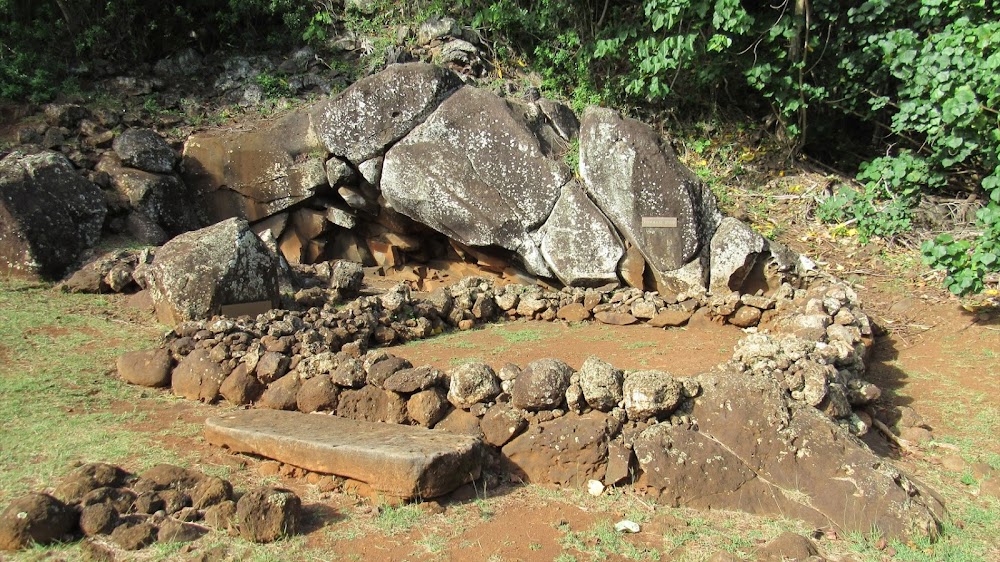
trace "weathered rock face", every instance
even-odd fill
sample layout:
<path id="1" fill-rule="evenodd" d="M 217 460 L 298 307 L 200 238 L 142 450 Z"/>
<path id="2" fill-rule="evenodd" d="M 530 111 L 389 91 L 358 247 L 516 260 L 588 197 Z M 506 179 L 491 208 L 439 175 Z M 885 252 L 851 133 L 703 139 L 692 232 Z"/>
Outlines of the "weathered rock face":
<path id="1" fill-rule="evenodd" d="M 581 487 L 587 480 L 603 476 L 607 460 L 607 445 L 610 435 L 608 418 L 603 414 L 595 412 L 581 416 L 568 415 L 553 421 L 531 426 L 523 433 L 502 447 L 504 461 L 509 471 L 527 482 L 546 482 Z"/>
<path id="2" fill-rule="evenodd" d="M 294 113 L 265 129 L 237 134 L 212 132 L 193 135 L 185 144 L 181 166 L 184 182 L 203 198 L 209 220 L 216 221 L 234 217 L 256 220 L 269 216 L 315 195 L 327 182 L 323 146 L 311 128 L 310 116 L 306 113 Z"/>
<path id="3" fill-rule="evenodd" d="M 405 135 L 421 122 L 453 91 L 461 84 L 458 77 L 446 69 L 423 63 L 391 65 L 384 71 L 355 83 L 334 99 L 320 104 L 311 110 L 315 130 L 330 153 L 347 159 L 356 166 L 383 153 L 388 146 Z"/>
<path id="4" fill-rule="evenodd" d="M 209 227 L 178 236 L 159 249 L 146 274 L 150 292 L 155 304 L 157 316 L 164 323 L 175 324 L 186 320 L 201 319 L 219 313 L 223 305 L 262 301 L 277 303 L 278 285 L 275 258 L 251 230 L 244 220 L 230 219 Z"/>
<path id="5" fill-rule="evenodd" d="M 699 253 L 714 232 L 718 219 L 718 213 L 711 195 L 678 161 L 670 148 L 663 145 L 651 127 L 634 120 L 623 118 L 612 110 L 591 107 L 587 110 L 582 120 L 580 136 L 580 169 L 587 192 L 627 241 L 640 251 L 663 291 L 685 289 L 689 286 L 705 286 L 707 272 L 697 267 Z M 643 217 L 676 219 L 676 227 L 643 226 Z"/>
<path id="6" fill-rule="evenodd" d="M 644 431 L 635 442 L 635 453 L 643 471 L 642 484 L 661 493 L 661 500 L 667 504 L 743 510 L 755 513 L 799 518 L 816 525 L 864 532 L 876 526 L 889 536 L 936 535 L 941 507 L 935 499 L 814 408 L 786 403 L 777 381 L 768 377 L 748 376 L 729 371 L 700 377 L 703 394 L 694 401 L 690 414 L 698 426 L 657 424 Z"/>
<path id="7" fill-rule="evenodd" d="M 515 106 L 487 91 L 464 86 L 444 102 L 427 120 L 394 146 L 386 155 L 382 175 L 382 191 L 389 205 L 395 210 L 433 228 L 459 242 L 471 246 L 499 246 L 517 253 L 531 272 L 541 275 L 552 275 L 529 233 L 546 221 L 570 173 L 561 163 L 547 157 L 547 149 L 531 129 L 524 108 Z"/>
<path id="8" fill-rule="evenodd" d="M 0 160 L 0 272 L 22 277 L 60 278 L 83 251 L 97 243 L 107 210 L 100 189 L 77 173 L 70 162 L 59 153 L 45 152 L 29 155 L 15 152 Z"/>
<path id="9" fill-rule="evenodd" d="M 587 196 L 577 182 L 571 181 L 562 188 L 561 194 L 546 222 L 539 230 L 537 235 L 542 255 L 556 277 L 567 286 L 598 286 L 617 281 L 617 266 L 624 254 L 624 248 L 615 228 Z"/>
<path id="10" fill-rule="evenodd" d="M 203 226 L 203 222 L 192 202 L 193 194 L 177 175 L 170 173 L 156 173 L 125 166 L 125 161 L 108 153 L 96 166 L 96 171 L 108 173 L 115 190 L 134 212 L 139 212 L 162 228 L 169 235 L 174 235 Z"/>

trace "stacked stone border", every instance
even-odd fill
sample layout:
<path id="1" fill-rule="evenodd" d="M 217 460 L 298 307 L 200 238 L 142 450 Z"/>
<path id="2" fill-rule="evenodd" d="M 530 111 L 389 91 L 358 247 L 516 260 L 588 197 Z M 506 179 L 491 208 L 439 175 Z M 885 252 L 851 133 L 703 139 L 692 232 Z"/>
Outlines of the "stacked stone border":
<path id="1" fill-rule="evenodd" d="M 476 276 L 417 298 L 403 282 L 380 294 L 363 296 L 337 306 L 333 301 L 301 310 L 274 309 L 260 315 L 184 322 L 170 332 L 161 348 L 127 354 L 118 360 L 118 373 L 128 382 L 170 388 L 177 396 L 211 403 L 222 400 L 238 406 L 327 413 L 350 419 L 419 426 L 476 436 L 486 444 L 485 471 L 509 480 L 581 487 L 593 478 L 608 486 L 627 485 L 655 494 L 663 504 L 743 509 L 750 512 L 799 517 L 814 524 L 868 532 L 874 524 L 892 535 L 936 534 L 941 508 L 904 475 L 855 440 L 872 425 L 866 406 L 879 397 L 879 389 L 863 379 L 873 329 L 851 288 L 831 277 L 816 272 L 797 288 L 785 282 L 774 295 L 679 296 L 669 302 L 657 294 L 632 288 L 547 290 L 537 286 L 499 284 Z M 504 319 L 598 321 L 614 325 L 641 323 L 664 327 L 692 322 L 734 323 L 749 333 L 737 345 L 732 359 L 697 377 L 676 378 L 665 370 L 625 372 L 593 356 L 577 371 L 559 359 L 541 359 L 522 366 L 509 363 L 497 371 L 483 363 L 468 363 L 443 372 L 393 355 L 389 346 Z M 683 452 L 704 449 L 706 444 L 681 441 L 704 439 L 700 429 L 724 433 L 717 424 L 728 412 L 741 412 L 733 442 L 707 444 L 723 448 L 703 466 Z M 852 476 L 853 494 L 837 492 L 832 499 L 809 497 L 845 471 Z M 800 461 L 816 454 L 808 470 L 818 471 L 802 483 L 779 467 L 788 454 Z M 664 475 L 672 463 L 692 467 L 713 499 L 683 489 L 691 474 Z M 781 449 L 737 451 L 754 440 Z M 710 472 L 714 461 L 725 476 L 715 483 Z M 744 480 L 727 481 L 735 473 Z"/>

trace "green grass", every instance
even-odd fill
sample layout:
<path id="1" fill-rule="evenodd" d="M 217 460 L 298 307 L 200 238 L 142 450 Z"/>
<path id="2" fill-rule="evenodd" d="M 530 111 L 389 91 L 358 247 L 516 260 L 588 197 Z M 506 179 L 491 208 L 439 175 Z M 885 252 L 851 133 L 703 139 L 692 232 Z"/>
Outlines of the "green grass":
<path id="1" fill-rule="evenodd" d="M 62 294 L 48 285 L 2 280 L 0 284 L 0 342 L 3 359 L 0 370 L 0 419 L 4 420 L 0 432 L 3 454 L 0 458 L 0 502 L 30 490 L 50 486 L 76 462 L 100 461 L 116 463 L 129 459 L 132 469 L 139 469 L 154 463 L 178 461 L 177 455 L 158 446 L 148 437 L 123 429 L 122 425 L 142 420 L 145 414 L 115 413 L 111 407 L 116 403 L 133 403 L 144 394 L 142 389 L 125 385 L 109 375 L 116 358 L 124 352 L 153 345 L 163 327 L 139 323 L 122 316 L 112 296 Z"/>
<path id="2" fill-rule="evenodd" d="M 420 520 L 424 514 L 418 506 L 414 504 L 408 504 L 397 507 L 389 506 L 380 506 L 378 514 L 375 518 L 374 525 L 384 536 L 391 536 L 405 532 L 413 528 Z"/>

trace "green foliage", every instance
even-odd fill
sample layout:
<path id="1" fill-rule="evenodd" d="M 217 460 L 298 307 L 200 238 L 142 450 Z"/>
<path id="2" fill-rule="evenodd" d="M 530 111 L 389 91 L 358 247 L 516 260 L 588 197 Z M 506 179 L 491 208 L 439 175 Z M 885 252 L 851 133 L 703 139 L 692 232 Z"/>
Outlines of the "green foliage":
<path id="1" fill-rule="evenodd" d="M 265 72 L 257 75 L 255 80 L 262 89 L 265 96 L 270 99 L 291 96 L 293 92 L 287 80 L 283 78 Z"/>
<path id="2" fill-rule="evenodd" d="M 276 46 L 293 41 L 311 29 L 313 36 L 318 36 L 325 21 L 318 5 L 290 0 L 196 0 L 180 3 L 137 0 L 82 0 L 75 2 L 0 0 L 0 98 L 41 102 L 50 100 L 58 93 L 72 66 L 96 59 L 104 59 L 129 64 L 148 61 L 168 55 L 173 50 L 191 45 L 209 52 L 223 44 L 233 46 Z"/>
<path id="3" fill-rule="evenodd" d="M 925 264 L 946 271 L 944 284 L 953 294 L 964 295 L 982 292 L 985 287 L 983 279 L 988 272 L 1000 271 L 1000 204 L 992 202 L 977 212 L 977 220 L 983 230 L 978 239 L 972 242 L 965 240 L 957 240 L 949 234 L 943 234 L 923 243 L 921 250 Z"/>

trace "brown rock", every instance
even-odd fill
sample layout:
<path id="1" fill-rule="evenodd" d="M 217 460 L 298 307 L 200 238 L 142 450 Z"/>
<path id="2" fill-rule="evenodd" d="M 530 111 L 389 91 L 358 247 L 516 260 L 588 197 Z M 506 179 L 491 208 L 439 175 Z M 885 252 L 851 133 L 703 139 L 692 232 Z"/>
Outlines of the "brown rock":
<path id="1" fill-rule="evenodd" d="M 677 310 L 669 308 L 661 311 L 646 323 L 656 328 L 673 328 L 687 324 L 687 321 L 691 319 L 691 313 L 685 310 Z"/>
<path id="2" fill-rule="evenodd" d="M 618 267 L 618 272 L 621 277 L 629 286 L 644 289 L 644 275 L 646 267 L 645 260 L 638 248 L 628 243 L 626 252 Z"/>
<path id="3" fill-rule="evenodd" d="M 557 318 L 571 322 L 579 322 L 589 319 L 591 315 L 589 310 L 582 303 L 574 303 L 563 306 L 557 312 Z"/>
<path id="4" fill-rule="evenodd" d="M 74 526 L 76 521 L 75 512 L 59 500 L 47 494 L 30 493 L 11 502 L 4 511 L 0 513 L 0 550 L 17 550 L 28 546 L 33 543 L 45 545 L 61 540 Z"/>
<path id="5" fill-rule="evenodd" d="M 148 546 L 155 542 L 158 530 L 156 526 L 148 522 L 143 522 L 134 524 L 123 524 L 114 529 L 110 536 L 111 540 L 124 550 L 139 550 Z"/>
<path id="6" fill-rule="evenodd" d="M 782 562 L 786 560 L 806 560 L 819 555 L 818 547 L 809 539 L 793 532 L 785 532 L 756 550 L 756 557 L 763 562 Z"/>
<path id="7" fill-rule="evenodd" d="M 290 358 L 283 354 L 269 350 L 262 355 L 258 361 L 255 369 L 256 377 L 264 384 L 268 384 L 283 377 L 287 373 L 290 363 Z"/>
<path id="8" fill-rule="evenodd" d="M 119 514 L 110 503 L 99 503 L 97 504 L 89 505 L 82 508 L 80 513 L 79 524 L 81 531 L 87 536 L 91 536 L 99 534 L 106 534 L 112 531 L 117 524 L 119 519 Z"/>
<path id="9" fill-rule="evenodd" d="M 757 325 L 761 318 L 762 312 L 757 308 L 750 306 L 742 306 L 728 319 L 729 323 L 740 328 L 745 328 Z"/>
<path id="10" fill-rule="evenodd" d="M 465 435 L 477 438 L 482 438 L 483 434 L 479 422 L 479 418 L 467 411 L 455 408 L 449 411 L 434 427 L 435 430 L 440 430 L 459 435 Z"/>
<path id="11" fill-rule="evenodd" d="M 530 483 L 549 483 L 581 487 L 590 479 L 599 479 L 604 475 L 607 458 L 607 446 L 609 438 L 608 419 L 604 414 L 594 412 L 581 416 L 569 414 L 552 421 L 530 426 L 526 431 L 506 444 L 502 449 L 504 464 L 511 473 Z"/>
<path id="12" fill-rule="evenodd" d="M 205 510 L 204 519 L 205 523 L 209 526 L 224 532 L 235 531 L 236 527 L 236 502 L 227 500 L 210 507 Z"/>
<path id="13" fill-rule="evenodd" d="M 907 427 L 902 430 L 900 434 L 901 438 L 907 441 L 918 444 L 926 444 L 933 440 L 933 436 L 931 432 L 923 427 L 914 426 L 912 427 Z"/>
<path id="14" fill-rule="evenodd" d="M 173 519 L 167 519 L 160 524 L 157 536 L 158 542 L 191 542 L 200 538 L 208 532 L 208 529 L 200 525 L 193 524 L 188 522 L 183 522 Z"/>
<path id="15" fill-rule="evenodd" d="M 502 446 L 522 432 L 527 427 L 527 421 L 521 413 L 504 403 L 499 403 L 489 408 L 480 421 L 480 426 L 486 442 L 491 445 L 498 447 Z"/>
<path id="16" fill-rule="evenodd" d="M 53 493 L 54 497 L 68 504 L 75 503 L 79 501 L 91 492 L 100 488 L 121 486 L 129 477 L 128 473 L 116 466 L 104 463 L 88 463 L 78 468 L 65 477 Z"/>
<path id="17" fill-rule="evenodd" d="M 170 385 L 172 362 L 169 352 L 165 349 L 157 349 L 136 351 L 127 353 L 119 357 L 117 361 L 117 370 L 122 379 L 132 384 L 149 387 L 164 387 Z"/>
<path id="18" fill-rule="evenodd" d="M 372 423 L 338 417 L 263 410 L 249 410 L 206 421 L 206 438 L 212 444 L 226 446 L 234 451 L 251 453 L 273 458 L 317 472 L 335 474 L 365 482 L 384 495 L 403 498 L 440 496 L 479 476 L 482 459 L 482 442 L 474 438 L 409 426 Z"/>
<path id="19" fill-rule="evenodd" d="M 420 367 L 404 369 L 396 372 L 384 381 L 383 386 L 386 390 L 405 394 L 409 394 L 428 389 L 437 385 L 443 381 L 443 373 L 429 366 L 422 366 Z"/>
<path id="20" fill-rule="evenodd" d="M 611 486 L 617 485 L 627 478 L 633 475 L 633 463 L 634 455 L 632 449 L 626 447 L 615 439 L 608 444 L 608 462 L 603 481 L 604 485 Z"/>
<path id="21" fill-rule="evenodd" d="M 241 363 L 226 378 L 220 386 L 220 395 L 233 405 L 245 405 L 256 401 L 260 396 L 264 389 L 264 387 L 258 379 L 250 373 L 246 364 Z"/>
<path id="22" fill-rule="evenodd" d="M 357 390 L 345 390 L 341 392 L 337 409 L 338 416 L 355 420 L 401 424 L 406 423 L 407 419 L 406 401 L 398 394 L 390 391 L 386 391 L 374 386 L 369 385 Z"/>
<path id="23" fill-rule="evenodd" d="M 297 376 L 292 375 L 284 377 L 269 385 L 265 390 L 257 403 L 257 407 L 279 410 L 295 410 L 297 406 L 297 395 L 302 385 L 301 379 Z"/>
<path id="24" fill-rule="evenodd" d="M 398 371 L 414 367 L 409 361 L 404 358 L 394 356 L 388 353 L 386 358 L 375 363 L 367 369 L 367 383 L 381 388 L 387 379 Z"/>
<path id="25" fill-rule="evenodd" d="M 171 381 L 172 390 L 175 395 L 192 400 L 201 400 L 207 402 L 213 402 L 218 398 L 220 387 L 228 374 L 223 367 L 211 359 L 208 350 L 200 348 L 195 350 L 182 360 L 174 370 Z"/>
<path id="26" fill-rule="evenodd" d="M 303 382 L 296 397 L 297 407 L 299 411 L 307 413 L 321 411 L 334 411 L 337 407 L 341 388 L 332 383 L 330 375 L 319 375 Z"/>
<path id="27" fill-rule="evenodd" d="M 211 476 L 207 476 L 196 484 L 192 490 L 191 495 L 191 503 L 194 508 L 199 509 L 204 509 L 222 502 L 231 499 L 233 493 L 232 486 L 229 482 L 220 478 Z"/>
<path id="28" fill-rule="evenodd" d="M 635 317 L 630 314 L 624 313 L 619 313 L 608 311 L 601 311 L 603 312 L 598 312 L 594 315 L 597 320 L 604 324 L 621 326 L 633 324 L 638 321 Z"/>
<path id="29" fill-rule="evenodd" d="M 126 513 L 131 509 L 138 495 L 130 489 L 124 488 L 101 487 L 94 490 L 85 495 L 80 501 L 80 507 L 86 507 L 91 505 L 104 504 L 108 504 L 119 513 Z"/>
<path id="30" fill-rule="evenodd" d="M 441 389 L 433 388 L 428 390 L 419 392 L 412 395 L 408 400 L 406 404 L 406 410 L 410 419 L 422 426 L 428 428 L 434 427 L 445 415 L 451 406 L 446 397 L 445 392 Z"/>
<path id="31" fill-rule="evenodd" d="M 159 464 L 140 474 L 139 479 L 133 487 L 137 492 L 172 489 L 187 490 L 193 489 L 205 476 L 200 472 L 169 464 Z"/>

